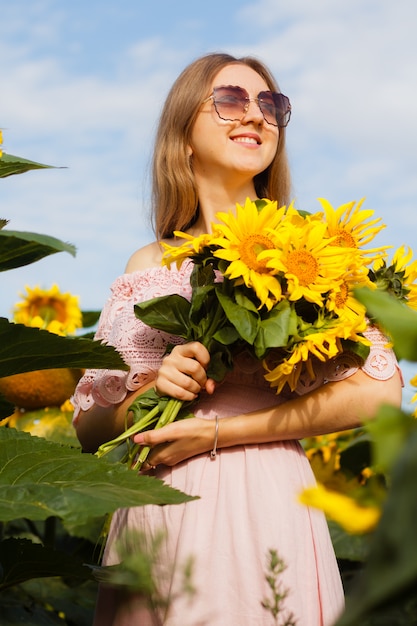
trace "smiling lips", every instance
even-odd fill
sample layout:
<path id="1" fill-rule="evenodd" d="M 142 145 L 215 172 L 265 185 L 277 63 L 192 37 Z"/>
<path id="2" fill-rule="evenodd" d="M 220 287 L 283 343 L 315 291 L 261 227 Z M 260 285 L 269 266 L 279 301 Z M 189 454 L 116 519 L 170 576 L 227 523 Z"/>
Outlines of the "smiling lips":
<path id="1" fill-rule="evenodd" d="M 236 142 L 254 145 L 260 145 L 261 141 L 259 137 L 255 135 L 241 135 L 230 138 L 235 142 Z"/>

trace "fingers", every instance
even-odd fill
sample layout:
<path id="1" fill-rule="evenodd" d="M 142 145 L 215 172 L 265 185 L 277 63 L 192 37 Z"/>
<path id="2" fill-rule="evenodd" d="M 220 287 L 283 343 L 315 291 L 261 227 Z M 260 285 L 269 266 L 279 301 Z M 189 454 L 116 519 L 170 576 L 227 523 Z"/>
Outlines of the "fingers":
<path id="1" fill-rule="evenodd" d="M 206 392 L 211 395 L 212 394 L 214 393 L 216 386 L 216 382 L 212 379 L 207 379 L 205 387 Z"/>
<path id="2" fill-rule="evenodd" d="M 210 356 L 206 348 L 198 342 L 191 342 L 184 344 L 175 346 L 171 353 L 164 358 L 160 369 L 156 377 L 155 386 L 158 393 L 164 395 L 168 395 L 183 400 L 189 401 L 195 399 L 202 389 L 206 387 L 207 380 L 206 369 L 210 360 Z"/>
<path id="3" fill-rule="evenodd" d="M 156 465 L 152 465 L 147 459 L 143 464 L 141 471 L 144 472 L 152 471 L 156 469 Z"/>
<path id="4" fill-rule="evenodd" d="M 171 354 L 175 353 L 180 354 L 185 357 L 188 357 L 197 360 L 205 370 L 209 364 L 210 360 L 210 355 L 206 347 L 199 342 L 195 341 L 178 345 L 173 348 Z"/>
<path id="5" fill-rule="evenodd" d="M 145 445 L 150 447 L 150 451 L 142 470 L 146 472 L 150 471 L 156 466 L 163 465 L 172 466 L 186 459 L 201 453 L 209 451 L 213 448 L 213 420 L 209 420 L 195 417 L 191 419 L 182 420 L 170 424 L 159 429 L 145 431 L 134 436 L 132 440 L 141 445 Z"/>

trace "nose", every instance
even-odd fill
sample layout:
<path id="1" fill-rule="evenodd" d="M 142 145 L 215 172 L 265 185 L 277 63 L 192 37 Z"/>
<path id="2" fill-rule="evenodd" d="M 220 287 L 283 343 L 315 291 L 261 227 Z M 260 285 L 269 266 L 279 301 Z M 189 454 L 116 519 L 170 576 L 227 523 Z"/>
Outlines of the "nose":
<path id="1" fill-rule="evenodd" d="M 243 117 L 241 121 L 246 120 L 247 123 L 252 120 L 258 123 L 264 123 L 264 117 L 262 112 L 259 106 L 258 100 L 255 98 L 251 98 L 246 101 L 245 108 L 245 112 Z"/>

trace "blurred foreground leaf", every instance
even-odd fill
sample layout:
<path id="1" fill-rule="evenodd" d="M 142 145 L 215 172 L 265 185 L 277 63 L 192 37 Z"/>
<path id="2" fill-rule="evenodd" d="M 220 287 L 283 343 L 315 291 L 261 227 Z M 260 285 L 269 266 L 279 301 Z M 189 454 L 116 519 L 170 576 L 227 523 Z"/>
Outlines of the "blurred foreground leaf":
<path id="1" fill-rule="evenodd" d="M 371 541 L 369 556 L 363 571 L 359 576 L 352 592 L 347 601 L 346 610 L 335 626 L 375 626 L 403 624 L 409 626 L 417 624 L 417 535 L 416 531 L 417 509 L 416 479 L 417 473 L 417 428 L 409 435 L 393 468 L 389 496 L 386 502 L 380 522 Z"/>
<path id="2" fill-rule="evenodd" d="M 399 301 L 388 293 L 376 290 L 372 290 L 365 288 L 355 290 L 355 296 L 366 308 L 371 317 L 376 319 L 383 329 L 385 329 L 393 340 L 395 353 L 399 359 L 403 359 L 411 361 L 417 361 L 417 312 Z"/>

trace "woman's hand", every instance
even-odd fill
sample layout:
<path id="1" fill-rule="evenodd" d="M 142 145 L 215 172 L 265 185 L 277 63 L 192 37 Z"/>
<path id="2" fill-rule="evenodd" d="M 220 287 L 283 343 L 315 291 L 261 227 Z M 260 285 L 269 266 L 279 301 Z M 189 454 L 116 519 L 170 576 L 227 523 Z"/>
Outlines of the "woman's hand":
<path id="1" fill-rule="evenodd" d="M 202 453 L 212 451 L 215 435 L 215 420 L 211 420 L 194 417 L 174 422 L 162 428 L 154 430 L 148 430 L 133 437 L 134 442 L 143 445 L 149 446 L 151 450 L 144 466 L 144 470 L 148 470 L 152 467 L 161 464 L 172 466 L 184 460 Z"/>
<path id="2" fill-rule="evenodd" d="M 209 393 L 213 393 L 215 386 L 215 382 L 211 379 L 207 379 L 206 370 L 210 361 L 210 355 L 207 349 L 200 342 L 189 342 L 174 347 L 170 354 L 164 357 L 163 361 L 155 380 L 155 388 L 158 394 L 163 395 L 167 395 L 183 401 L 193 401 L 203 389 Z"/>

